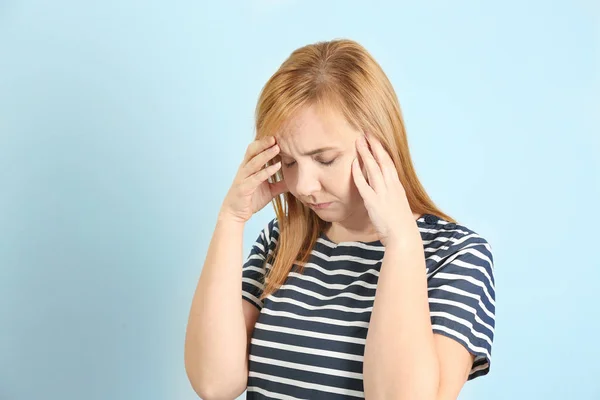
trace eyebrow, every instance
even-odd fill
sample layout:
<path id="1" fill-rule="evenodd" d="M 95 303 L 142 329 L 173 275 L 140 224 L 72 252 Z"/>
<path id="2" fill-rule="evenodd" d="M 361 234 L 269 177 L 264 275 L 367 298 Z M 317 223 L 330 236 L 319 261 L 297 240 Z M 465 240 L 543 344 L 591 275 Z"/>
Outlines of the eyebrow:
<path id="1" fill-rule="evenodd" d="M 324 147 L 316 149 L 306 152 L 302 153 L 302 155 L 309 156 L 317 154 L 330 150 L 337 150 L 337 148 L 332 146 L 326 146 L 328 147 Z M 282 151 L 280 151 L 280 153 L 281 155 L 290 156 L 290 155 Z"/>

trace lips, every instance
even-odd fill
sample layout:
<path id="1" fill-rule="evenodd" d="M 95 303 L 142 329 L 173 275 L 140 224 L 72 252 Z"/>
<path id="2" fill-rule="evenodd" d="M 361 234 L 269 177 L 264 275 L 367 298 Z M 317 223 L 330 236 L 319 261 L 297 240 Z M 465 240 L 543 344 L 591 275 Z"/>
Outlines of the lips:
<path id="1" fill-rule="evenodd" d="M 318 208 L 316 209 L 324 208 L 330 205 L 331 203 L 332 202 L 329 202 L 325 203 L 309 203 L 309 205 L 313 208 Z"/>

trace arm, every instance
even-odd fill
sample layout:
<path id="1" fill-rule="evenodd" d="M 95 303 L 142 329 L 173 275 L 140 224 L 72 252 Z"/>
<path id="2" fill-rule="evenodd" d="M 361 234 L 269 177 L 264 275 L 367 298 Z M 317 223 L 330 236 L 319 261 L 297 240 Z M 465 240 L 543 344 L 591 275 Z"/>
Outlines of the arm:
<path id="1" fill-rule="evenodd" d="M 447 337 L 433 332 L 430 315 L 424 255 L 420 239 L 410 246 L 405 242 L 392 242 L 386 249 L 381 269 L 365 350 L 364 369 L 365 392 L 369 399 L 416 399 L 437 400 L 456 399 L 461 389 L 468 378 L 474 358 L 461 343 Z"/>
<path id="2" fill-rule="evenodd" d="M 441 372 L 429 314 L 425 262 L 422 247 L 415 244 L 409 246 L 400 242 L 391 242 L 386 248 L 380 272 L 366 343 L 364 358 L 364 386 L 366 398 L 370 400 L 381 399 L 392 399 L 431 400 L 436 399 Z"/>
<path id="3" fill-rule="evenodd" d="M 243 234 L 244 224 L 227 218 L 220 214 L 210 243 L 205 261 L 192 303 L 187 328 L 185 342 L 185 364 L 186 372 L 194 390 L 202 399 L 235 398 L 245 391 L 248 376 L 247 339 L 247 332 L 242 302 L 241 287 L 243 247 Z"/>

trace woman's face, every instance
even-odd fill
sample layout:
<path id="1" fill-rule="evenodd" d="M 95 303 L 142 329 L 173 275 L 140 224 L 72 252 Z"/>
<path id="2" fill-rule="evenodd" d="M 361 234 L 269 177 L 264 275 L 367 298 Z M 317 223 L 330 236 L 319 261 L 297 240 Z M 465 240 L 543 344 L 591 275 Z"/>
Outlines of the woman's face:
<path id="1" fill-rule="evenodd" d="M 350 164 L 357 155 L 355 142 L 363 133 L 352 128 L 341 114 L 332 111 L 325 116 L 317 113 L 314 106 L 302 108 L 286 126 L 285 133 L 276 136 L 280 149 L 283 176 L 290 193 L 302 202 L 313 209 L 322 220 L 329 222 L 340 222 L 352 217 L 363 217 L 366 213 L 363 201 L 353 180 Z M 317 203 L 332 203 L 324 208 L 317 208 L 310 205 Z M 359 156 L 360 165 L 365 171 Z"/>

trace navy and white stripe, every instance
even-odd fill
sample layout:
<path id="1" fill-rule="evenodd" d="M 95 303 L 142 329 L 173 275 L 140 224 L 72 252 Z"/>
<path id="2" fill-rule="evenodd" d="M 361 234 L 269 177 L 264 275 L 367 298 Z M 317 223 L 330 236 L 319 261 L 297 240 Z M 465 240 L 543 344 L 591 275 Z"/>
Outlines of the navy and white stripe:
<path id="1" fill-rule="evenodd" d="M 258 300 L 263 287 L 265 269 L 271 268 L 271 264 L 263 265 L 267 252 L 273 254 L 279 235 L 277 220 L 273 218 L 260 233 L 243 266 L 242 297 L 256 306 L 260 312 L 251 341 L 249 358 L 248 399 L 274 398 L 279 399 L 341 399 L 364 398 L 362 373 L 364 348 L 381 265 L 385 249 L 380 242 L 331 242 L 323 232 L 314 247 L 303 274 L 294 267 L 282 287 L 263 301 Z M 465 346 L 476 357 L 468 379 L 483 375 L 489 372 L 495 321 L 495 293 L 492 252 L 488 241 L 464 226 L 448 222 L 426 213 L 417 222 L 423 242 L 425 258 L 431 321 L 434 332 L 450 337 Z"/>

